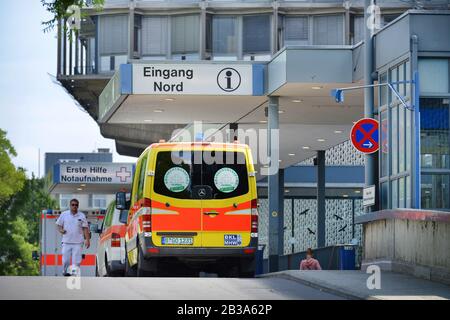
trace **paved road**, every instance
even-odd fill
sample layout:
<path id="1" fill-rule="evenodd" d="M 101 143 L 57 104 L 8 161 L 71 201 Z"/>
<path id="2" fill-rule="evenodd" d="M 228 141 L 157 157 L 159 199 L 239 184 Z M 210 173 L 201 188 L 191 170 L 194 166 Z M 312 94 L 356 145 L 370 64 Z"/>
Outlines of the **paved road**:
<path id="1" fill-rule="evenodd" d="M 203 300 L 210 299 L 214 300 L 249 299 L 259 300 L 264 299 L 342 299 L 341 297 L 318 290 L 288 279 L 274 278 L 241 279 L 233 278 L 93 278 L 89 277 L 81 278 L 80 289 L 68 289 L 67 282 L 75 279 L 59 277 L 0 277 L 0 299 L 124 299 L 184 299 Z"/>

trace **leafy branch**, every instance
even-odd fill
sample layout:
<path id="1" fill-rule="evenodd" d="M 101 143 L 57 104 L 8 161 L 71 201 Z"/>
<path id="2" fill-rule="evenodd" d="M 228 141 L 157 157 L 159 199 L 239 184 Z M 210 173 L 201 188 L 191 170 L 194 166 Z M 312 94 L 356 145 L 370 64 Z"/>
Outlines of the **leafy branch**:
<path id="1" fill-rule="evenodd" d="M 67 12 L 68 8 L 73 5 L 83 8 L 89 5 L 91 5 L 98 10 L 102 9 L 105 0 L 55 0 L 51 1 L 41 0 L 41 3 L 45 9 L 53 15 L 52 19 L 42 22 L 43 28 L 44 33 L 50 32 L 54 29 L 57 24 L 59 20 L 68 19 L 72 14 Z M 64 30 L 66 30 L 66 26 L 64 26 Z"/>

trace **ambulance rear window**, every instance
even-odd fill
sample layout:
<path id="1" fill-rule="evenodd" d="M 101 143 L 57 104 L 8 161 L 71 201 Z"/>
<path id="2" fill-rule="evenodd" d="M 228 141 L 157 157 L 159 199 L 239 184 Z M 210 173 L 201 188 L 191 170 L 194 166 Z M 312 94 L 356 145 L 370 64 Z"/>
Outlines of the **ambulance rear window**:
<path id="1" fill-rule="evenodd" d="M 212 190 L 206 199 L 224 199 L 243 195 L 249 192 L 248 174 L 245 153 L 241 152 L 215 151 L 176 151 L 172 152 L 168 151 L 162 151 L 157 154 L 155 172 L 154 191 L 159 194 L 180 199 L 190 199 L 197 198 L 193 194 L 192 190 L 200 186 L 204 186 Z"/>

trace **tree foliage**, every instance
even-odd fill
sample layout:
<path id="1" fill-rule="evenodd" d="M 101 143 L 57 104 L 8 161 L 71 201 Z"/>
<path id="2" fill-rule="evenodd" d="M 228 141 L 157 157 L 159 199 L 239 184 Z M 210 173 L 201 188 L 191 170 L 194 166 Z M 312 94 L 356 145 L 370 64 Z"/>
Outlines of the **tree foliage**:
<path id="1" fill-rule="evenodd" d="M 70 14 L 66 11 L 71 5 L 75 5 L 81 8 L 86 7 L 89 2 L 95 8 L 100 9 L 103 5 L 105 0 L 55 0 L 51 1 L 41 0 L 41 4 L 43 5 L 45 9 L 53 15 L 52 19 L 42 22 L 44 28 L 44 32 L 48 32 L 54 29 L 55 26 L 59 20 L 70 17 Z"/>
<path id="2" fill-rule="evenodd" d="M 24 170 L 20 168 L 16 169 L 11 160 L 11 156 L 16 156 L 16 152 L 10 142 L 6 137 L 6 132 L 0 129 L 0 248 L 0 275 L 35 275 L 39 274 L 39 262 L 32 259 L 32 252 L 38 250 L 39 242 L 39 231 L 40 213 L 43 208 L 51 208 L 55 204 L 44 187 L 44 179 L 36 179 L 33 175 L 30 179 L 26 179 Z"/>

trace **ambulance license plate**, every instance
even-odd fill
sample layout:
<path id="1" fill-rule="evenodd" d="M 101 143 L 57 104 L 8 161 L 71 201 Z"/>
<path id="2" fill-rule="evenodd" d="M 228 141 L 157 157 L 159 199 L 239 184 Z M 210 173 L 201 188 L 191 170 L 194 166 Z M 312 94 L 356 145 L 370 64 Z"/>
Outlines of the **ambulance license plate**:
<path id="1" fill-rule="evenodd" d="M 224 237 L 224 245 L 227 246 L 241 246 L 242 244 L 242 239 L 241 235 L 231 234 L 225 234 Z"/>
<path id="2" fill-rule="evenodd" d="M 193 238 L 189 237 L 162 237 L 161 240 L 162 244 L 165 245 L 193 245 Z"/>

